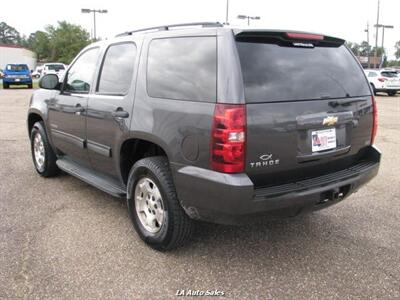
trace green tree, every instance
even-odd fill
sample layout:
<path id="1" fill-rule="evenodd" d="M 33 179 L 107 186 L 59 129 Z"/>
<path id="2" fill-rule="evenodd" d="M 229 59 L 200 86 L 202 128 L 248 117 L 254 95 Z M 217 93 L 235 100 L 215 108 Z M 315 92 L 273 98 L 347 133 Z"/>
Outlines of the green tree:
<path id="1" fill-rule="evenodd" d="M 0 43 L 5 44 L 11 44 L 16 45 L 20 43 L 21 42 L 21 38 L 19 32 L 13 27 L 4 22 L 0 22 Z"/>
<path id="2" fill-rule="evenodd" d="M 390 60 L 392 61 L 388 61 L 387 66 L 390 67 L 399 67 L 400 65 L 400 61 L 398 60 Z"/>
<path id="3" fill-rule="evenodd" d="M 385 54 L 385 52 L 383 48 L 381 47 L 373 47 L 371 50 L 371 56 L 375 56 L 375 49 L 377 49 L 377 56 L 380 57 Z"/>
<path id="4" fill-rule="evenodd" d="M 80 26 L 69 23 L 65 21 L 58 22 L 58 27 L 51 26 L 47 26 L 46 29 L 48 35 L 49 41 L 49 59 L 53 61 L 57 61 L 69 64 L 79 51 L 90 43 L 90 36 L 88 32 Z"/>
<path id="5" fill-rule="evenodd" d="M 360 45 L 359 49 L 361 57 L 362 56 L 368 56 L 368 52 L 371 56 L 371 46 L 365 41 L 363 41 Z"/>
<path id="6" fill-rule="evenodd" d="M 360 55 L 360 45 L 356 43 L 351 42 L 347 42 L 346 40 L 346 45 L 356 56 Z"/>
<path id="7" fill-rule="evenodd" d="M 395 49 L 396 49 L 395 53 L 395 57 L 398 59 L 400 59 L 400 41 L 397 41 L 395 45 Z"/>
<path id="8" fill-rule="evenodd" d="M 39 60 L 44 60 L 49 58 L 50 56 L 50 43 L 49 34 L 45 32 L 41 31 L 37 31 L 35 32 L 30 34 L 28 38 L 24 41 L 24 46 L 34 51 L 37 55 Z"/>

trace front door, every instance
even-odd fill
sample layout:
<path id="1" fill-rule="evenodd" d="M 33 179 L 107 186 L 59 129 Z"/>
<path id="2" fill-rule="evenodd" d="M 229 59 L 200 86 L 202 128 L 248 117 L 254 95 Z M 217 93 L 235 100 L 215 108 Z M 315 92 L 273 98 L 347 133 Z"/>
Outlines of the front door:
<path id="1" fill-rule="evenodd" d="M 128 134 L 129 130 L 133 105 L 136 70 L 135 66 L 138 64 L 137 49 L 136 44 L 132 42 L 121 42 L 123 43 L 111 44 L 106 50 L 98 77 L 98 82 L 94 93 L 92 93 L 89 99 L 87 113 L 87 147 L 92 167 L 98 171 L 118 179 L 119 175 L 119 169 L 118 153 L 121 141 L 124 135 Z"/>
<path id="2" fill-rule="evenodd" d="M 52 139 L 55 146 L 58 150 L 72 159 L 83 164 L 89 164 L 89 161 L 86 148 L 86 118 L 88 99 L 92 83 L 98 57 L 98 48 L 91 48 L 80 55 L 69 69 L 61 92 L 56 94 L 54 98 L 49 101 L 49 120 Z"/>

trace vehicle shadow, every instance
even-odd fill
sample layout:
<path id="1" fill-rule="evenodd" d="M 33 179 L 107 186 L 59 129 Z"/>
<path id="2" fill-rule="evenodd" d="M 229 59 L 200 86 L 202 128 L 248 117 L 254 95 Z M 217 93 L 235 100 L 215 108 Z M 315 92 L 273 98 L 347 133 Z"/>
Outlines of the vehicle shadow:
<path id="1" fill-rule="evenodd" d="M 260 263 L 264 264 L 270 259 L 276 259 L 281 260 L 305 259 L 320 252 L 326 252 L 331 253 L 328 248 L 341 247 L 334 244 L 348 235 L 348 228 L 335 218 L 322 212 L 316 212 L 291 218 L 279 219 L 265 219 L 264 221 L 246 225 L 236 226 L 220 225 L 200 222 L 196 224 L 196 230 L 192 239 L 187 245 L 167 254 L 179 257 L 192 256 L 195 251 L 199 256 L 207 255 L 207 264 L 220 263 L 232 259 L 239 263 L 251 263 L 255 266 Z"/>

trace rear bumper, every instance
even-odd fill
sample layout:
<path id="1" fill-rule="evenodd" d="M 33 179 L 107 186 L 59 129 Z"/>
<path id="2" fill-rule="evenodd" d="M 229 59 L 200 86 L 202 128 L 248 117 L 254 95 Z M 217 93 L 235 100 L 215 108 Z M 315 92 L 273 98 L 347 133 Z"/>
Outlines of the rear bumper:
<path id="1" fill-rule="evenodd" d="M 255 189 L 249 177 L 245 174 L 225 174 L 191 166 L 181 167 L 172 164 L 173 174 L 178 196 L 184 209 L 191 218 L 225 224 L 234 224 L 247 222 L 255 219 L 259 216 L 282 217 L 294 216 L 302 213 L 327 207 L 343 200 L 378 174 L 381 153 L 374 147 L 370 147 L 367 160 L 361 162 L 344 170 L 313 178 L 276 186 Z"/>
<path id="2" fill-rule="evenodd" d="M 388 92 L 399 91 L 400 89 L 400 87 L 388 87 L 384 88 L 378 88 L 374 90 L 377 92 Z"/>

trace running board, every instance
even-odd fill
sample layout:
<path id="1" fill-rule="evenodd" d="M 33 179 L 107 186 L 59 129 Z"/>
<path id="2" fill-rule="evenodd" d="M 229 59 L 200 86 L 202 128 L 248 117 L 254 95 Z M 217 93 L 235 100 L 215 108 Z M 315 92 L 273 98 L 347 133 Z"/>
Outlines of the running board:
<path id="1" fill-rule="evenodd" d="M 56 163 L 59 168 L 69 174 L 111 195 L 115 197 L 123 198 L 126 197 L 126 188 L 122 186 L 119 186 L 117 182 L 112 182 L 113 180 L 90 169 L 82 166 L 74 162 L 70 159 L 66 157 L 62 157 L 57 160 Z"/>

